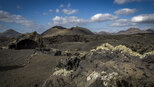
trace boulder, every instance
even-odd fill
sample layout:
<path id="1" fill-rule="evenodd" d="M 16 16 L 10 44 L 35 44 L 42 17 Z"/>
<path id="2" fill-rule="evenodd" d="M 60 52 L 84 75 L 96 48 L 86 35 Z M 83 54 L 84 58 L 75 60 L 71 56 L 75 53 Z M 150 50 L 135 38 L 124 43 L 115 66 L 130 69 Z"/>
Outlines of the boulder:
<path id="1" fill-rule="evenodd" d="M 11 49 L 34 49 L 38 47 L 43 47 L 43 42 L 42 37 L 36 32 L 32 32 L 34 33 L 30 33 L 24 34 L 20 36 L 15 40 L 9 44 L 8 48 Z"/>

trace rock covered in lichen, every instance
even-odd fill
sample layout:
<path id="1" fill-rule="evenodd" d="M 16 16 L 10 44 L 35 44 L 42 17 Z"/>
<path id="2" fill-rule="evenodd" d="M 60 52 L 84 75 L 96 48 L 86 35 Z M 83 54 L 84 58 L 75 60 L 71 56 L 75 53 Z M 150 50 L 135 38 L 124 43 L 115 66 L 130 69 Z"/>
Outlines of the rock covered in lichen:
<path id="1" fill-rule="evenodd" d="M 115 47 L 107 43 L 100 46 L 99 46 L 95 49 L 92 50 L 88 53 L 84 54 L 84 58 L 80 58 L 80 56 L 71 56 L 68 58 L 60 60 L 56 67 L 58 70 L 56 69 L 55 71 L 47 81 L 43 87 L 62 87 L 60 86 L 66 87 L 70 87 L 70 85 L 72 85 L 71 87 L 153 87 L 154 85 L 153 81 L 154 79 L 154 75 L 153 77 L 154 71 L 154 59 L 153 50 L 152 52 L 143 54 L 143 55 L 133 51 L 125 46 L 121 45 Z M 62 80 L 64 82 L 58 82 L 54 85 L 49 86 L 49 84 L 54 83 L 56 78 L 56 81 L 60 81 Z M 57 77 L 52 77 L 55 76 L 62 76 L 61 78 Z"/>

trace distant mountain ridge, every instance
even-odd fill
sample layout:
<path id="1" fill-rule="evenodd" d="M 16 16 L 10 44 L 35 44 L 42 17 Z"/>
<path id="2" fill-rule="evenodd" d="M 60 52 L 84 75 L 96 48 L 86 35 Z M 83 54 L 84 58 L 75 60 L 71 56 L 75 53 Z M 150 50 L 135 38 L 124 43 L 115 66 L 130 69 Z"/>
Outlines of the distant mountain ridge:
<path id="1" fill-rule="evenodd" d="M 42 33 L 42 36 L 45 37 L 50 37 L 60 35 L 93 35 L 94 33 L 89 30 L 85 28 L 79 27 L 73 27 L 69 29 L 59 26 L 55 26 L 51 28 Z"/>
<path id="2" fill-rule="evenodd" d="M 94 34 L 103 35 L 107 35 L 111 34 L 111 33 L 103 31 L 101 31 L 97 33 Z"/>
<path id="3" fill-rule="evenodd" d="M 5 31 L 1 33 L 0 32 L 0 37 L 17 37 L 21 35 L 22 34 L 12 29 L 10 29 Z"/>
<path id="4" fill-rule="evenodd" d="M 154 30 L 152 29 L 147 29 L 146 31 L 149 33 L 154 33 Z"/>
<path id="5" fill-rule="evenodd" d="M 128 28 L 130 29 L 120 31 L 116 33 L 111 33 L 103 31 L 97 32 L 95 32 L 95 34 L 102 35 L 107 35 L 111 34 L 112 35 L 117 34 L 115 35 L 120 34 L 127 34 L 125 35 L 129 34 L 133 34 L 144 33 L 154 33 L 154 29 L 150 29 L 142 30 L 138 28 Z"/>
<path id="6" fill-rule="evenodd" d="M 130 29 L 120 31 L 116 33 L 112 33 L 103 31 L 97 32 L 92 32 L 88 29 L 82 27 L 78 27 L 77 25 L 77 27 L 67 28 L 60 26 L 55 26 L 47 30 L 41 34 L 43 37 L 50 37 L 60 35 L 95 35 L 93 34 L 102 35 L 112 35 L 117 34 L 115 35 L 120 34 L 127 34 L 125 35 L 130 34 L 145 33 L 154 33 L 154 29 L 152 28 L 151 30 L 151 28 L 146 30 L 142 30 L 138 28 L 128 28 Z M 21 35 L 22 34 L 12 29 L 9 29 L 3 32 L 0 32 L 0 37 L 17 37 Z"/>
<path id="7" fill-rule="evenodd" d="M 142 30 L 138 28 L 128 28 L 130 29 L 120 31 L 117 33 L 115 34 L 131 34 L 144 33 L 154 33 L 154 30 L 150 29 L 144 30 Z"/>

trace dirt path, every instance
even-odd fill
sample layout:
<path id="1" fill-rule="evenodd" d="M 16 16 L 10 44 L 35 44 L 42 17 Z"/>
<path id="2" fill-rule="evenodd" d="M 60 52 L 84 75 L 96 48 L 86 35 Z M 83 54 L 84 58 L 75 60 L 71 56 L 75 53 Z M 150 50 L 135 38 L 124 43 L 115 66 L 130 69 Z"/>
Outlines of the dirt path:
<path id="1" fill-rule="evenodd" d="M 0 71 L 0 87 L 41 87 L 42 83 L 51 75 L 52 71 L 54 68 L 54 67 L 57 63 L 59 59 L 64 58 L 66 57 L 62 56 L 53 56 L 42 54 L 44 55 L 39 55 L 35 56 L 31 59 L 29 64 L 24 67 L 16 69 L 4 71 Z"/>

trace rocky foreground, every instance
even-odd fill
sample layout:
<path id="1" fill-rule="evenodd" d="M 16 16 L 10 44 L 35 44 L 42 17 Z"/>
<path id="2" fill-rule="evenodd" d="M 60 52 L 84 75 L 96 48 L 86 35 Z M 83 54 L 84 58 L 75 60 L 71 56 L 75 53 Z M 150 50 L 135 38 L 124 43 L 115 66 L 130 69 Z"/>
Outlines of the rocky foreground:
<path id="1" fill-rule="evenodd" d="M 119 45 L 115 47 L 107 43 L 106 43 L 99 46 L 89 52 L 83 52 L 75 53 L 69 56 L 68 58 L 64 59 L 60 59 L 57 65 L 56 64 L 55 70 L 52 74 L 44 83 L 42 87 L 154 87 L 154 59 L 154 51 L 148 52 L 149 53 L 140 54 L 136 52 L 134 52 L 130 49 L 123 45 Z M 66 53 L 62 53 L 58 52 L 59 54 L 57 55 L 63 55 Z"/>
<path id="2" fill-rule="evenodd" d="M 17 38 L 0 38 L 0 87 L 154 87 L 154 75 L 153 77 L 154 71 L 154 39 L 153 41 L 154 34 L 144 34 L 122 35 L 66 35 L 62 36 L 62 35 L 51 37 L 46 38 L 42 38 L 40 35 L 35 32 L 23 35 Z"/>

